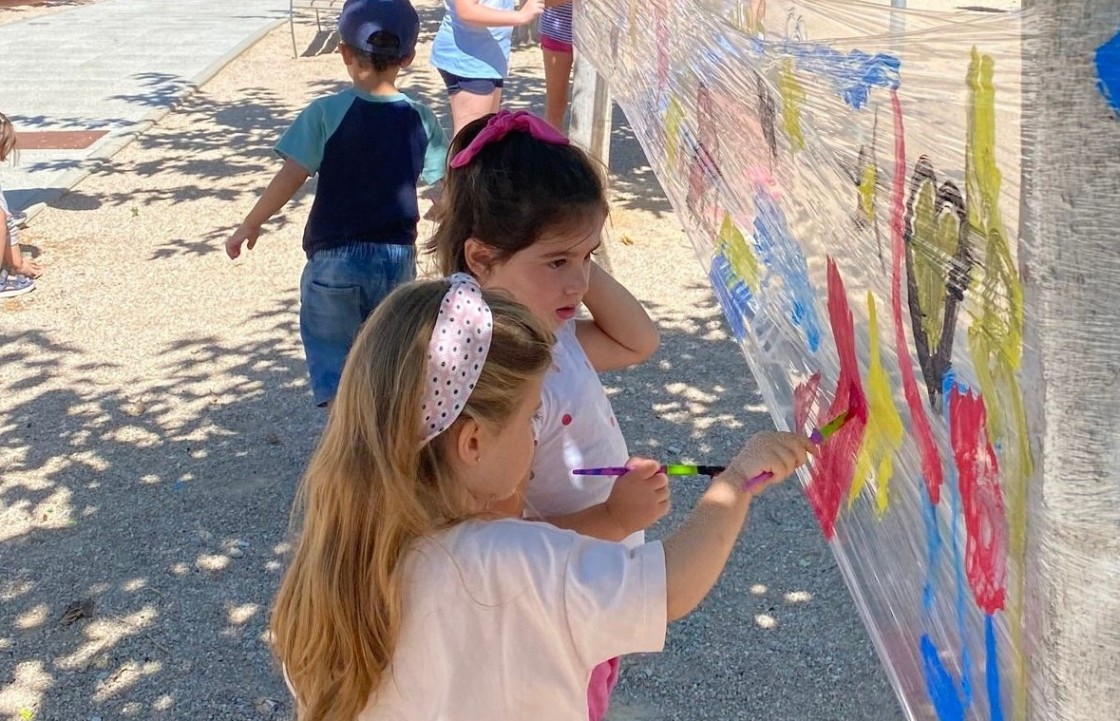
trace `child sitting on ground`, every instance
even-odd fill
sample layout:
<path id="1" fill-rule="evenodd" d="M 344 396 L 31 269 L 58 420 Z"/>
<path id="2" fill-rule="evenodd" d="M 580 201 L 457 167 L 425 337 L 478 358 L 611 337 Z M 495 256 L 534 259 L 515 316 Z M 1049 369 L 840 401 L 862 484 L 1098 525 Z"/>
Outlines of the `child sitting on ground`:
<path id="1" fill-rule="evenodd" d="M 0 189 L 0 255 L 0 298 L 14 297 L 35 290 L 35 279 L 41 275 L 41 269 L 36 262 L 24 258 L 19 242 L 18 225 L 10 209 L 2 189 Z M 15 157 L 17 140 L 13 124 L 4 114 L 0 112 L 0 163 Z"/>

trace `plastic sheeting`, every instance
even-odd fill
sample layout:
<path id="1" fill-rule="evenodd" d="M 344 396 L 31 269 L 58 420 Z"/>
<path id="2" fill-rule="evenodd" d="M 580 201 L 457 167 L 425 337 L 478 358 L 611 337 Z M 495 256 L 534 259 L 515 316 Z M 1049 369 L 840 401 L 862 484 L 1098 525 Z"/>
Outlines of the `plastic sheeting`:
<path id="1" fill-rule="evenodd" d="M 1046 669 L 1045 617 L 1064 613 L 1056 593 L 1027 609 L 1035 557 L 1050 538 L 1043 519 L 1043 360 L 1023 340 L 1049 333 L 1045 296 L 1028 312 L 1024 285 L 1049 269 L 1029 266 L 1029 235 L 1020 219 L 1022 165 L 1032 150 L 1022 130 L 1035 98 L 1023 86 L 1023 59 L 1040 25 L 1016 6 L 901 12 L 884 3 L 685 0 L 576 0 L 576 45 L 605 77 L 677 211 L 779 427 L 809 431 L 846 412 L 851 420 L 826 443 L 803 479 L 808 500 L 832 548 L 904 708 L 912 719 L 1068 718 L 1057 702 L 1043 710 L 1043 698 L 1079 693 L 1072 665 Z M 1120 597 L 1116 471 L 1081 511 L 1100 540 L 1095 588 L 1063 590 Z M 1120 34 L 1084 57 L 1096 67 L 1095 110 L 1101 117 L 1120 109 Z M 1111 696 L 1120 693 L 1120 627 L 1105 625 L 1081 649 L 1094 678 L 1112 678 Z M 1100 242 L 1078 273 L 1120 272 L 1115 246 Z M 1089 450 L 1120 461 L 1120 440 L 1114 430 L 1083 440 Z M 1114 3 L 1097 20 L 1120 31 L 1120 11 Z M 1120 348 L 1110 333 L 1092 349 L 1103 356 Z M 1094 321 L 1114 330 L 1120 317 L 1114 307 Z M 1094 558 L 1066 557 L 1058 548 L 1057 563 L 1093 564 Z M 1120 187 L 1118 164 L 1111 159 L 1112 188 Z M 1113 710 L 1098 709 L 1096 718 L 1117 718 Z"/>

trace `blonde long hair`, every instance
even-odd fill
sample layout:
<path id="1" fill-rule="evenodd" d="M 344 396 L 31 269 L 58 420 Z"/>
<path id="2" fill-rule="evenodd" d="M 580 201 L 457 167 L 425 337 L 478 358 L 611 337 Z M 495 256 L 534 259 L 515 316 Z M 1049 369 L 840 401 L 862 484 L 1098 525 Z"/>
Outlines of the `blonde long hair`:
<path id="1" fill-rule="evenodd" d="M 313 721 L 352 721 L 369 702 L 393 656 L 402 617 L 401 561 L 414 540 L 473 515 L 475 507 L 465 489 L 452 477 L 447 460 L 452 450 L 448 431 L 421 447 L 420 415 L 429 340 L 448 281 L 420 281 L 398 288 L 382 303 L 366 323 L 350 351 L 324 434 L 299 486 L 293 520 L 302 512 L 302 527 L 291 565 L 282 580 L 271 619 L 276 652 L 296 693 L 299 719 Z M 494 315 L 490 353 L 461 415 L 500 429 L 517 407 L 527 382 L 545 372 L 551 360 L 552 335 L 524 307 L 499 293 L 482 292 Z"/>
<path id="2" fill-rule="evenodd" d="M 8 117 L 0 112 L 0 162 L 11 160 L 14 165 L 18 157 L 17 144 L 17 136 L 13 125 Z"/>

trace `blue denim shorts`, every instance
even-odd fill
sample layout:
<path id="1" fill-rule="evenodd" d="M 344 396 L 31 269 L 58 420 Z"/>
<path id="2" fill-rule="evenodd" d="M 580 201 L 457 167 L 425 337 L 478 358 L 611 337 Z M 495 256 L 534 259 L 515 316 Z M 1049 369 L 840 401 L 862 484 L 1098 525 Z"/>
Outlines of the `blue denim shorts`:
<path id="1" fill-rule="evenodd" d="M 499 78 L 470 78 L 453 74 L 438 68 L 437 69 L 445 84 L 448 94 L 453 95 L 461 91 L 476 95 L 489 95 L 498 89 L 503 87 L 503 80 Z"/>
<path id="2" fill-rule="evenodd" d="M 364 320 L 383 299 L 398 285 L 414 279 L 416 275 L 416 251 L 413 245 L 371 243 L 357 243 L 315 252 L 304 268 L 301 279 L 300 331 L 315 403 L 321 407 L 335 396 L 346 356 Z"/>

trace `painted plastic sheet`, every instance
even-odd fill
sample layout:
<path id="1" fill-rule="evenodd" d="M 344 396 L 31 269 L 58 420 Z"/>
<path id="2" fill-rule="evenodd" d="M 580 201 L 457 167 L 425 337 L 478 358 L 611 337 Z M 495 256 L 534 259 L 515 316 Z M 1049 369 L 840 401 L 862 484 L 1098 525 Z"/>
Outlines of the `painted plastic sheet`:
<path id="1" fill-rule="evenodd" d="M 1043 331 L 1024 311 L 1024 280 L 1031 272 L 1022 255 L 1020 221 L 1023 112 L 1031 112 L 1022 84 L 1021 57 L 1033 30 L 1031 17 L 1014 7 L 897 12 L 886 3 L 686 0 L 582 0 L 576 4 L 576 47 L 598 67 L 631 124 L 690 237 L 779 427 L 810 431 L 845 413 L 850 419 L 825 445 L 804 479 L 807 499 L 834 551 L 903 706 L 914 720 L 1032 718 L 1029 653 L 1035 638 L 1024 608 L 1032 555 L 1026 540 L 1034 519 L 1028 501 L 1040 478 L 1040 447 L 1027 421 L 1042 408 L 1024 371 L 1025 336 Z M 1116 50 L 1105 44 L 1098 52 L 1100 111 L 1117 106 Z M 1101 628 L 1105 643 L 1120 644 L 1120 628 Z"/>

